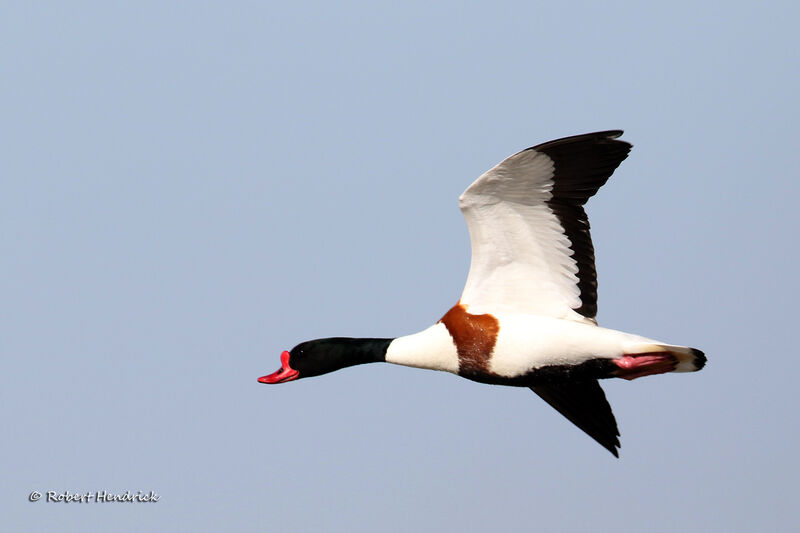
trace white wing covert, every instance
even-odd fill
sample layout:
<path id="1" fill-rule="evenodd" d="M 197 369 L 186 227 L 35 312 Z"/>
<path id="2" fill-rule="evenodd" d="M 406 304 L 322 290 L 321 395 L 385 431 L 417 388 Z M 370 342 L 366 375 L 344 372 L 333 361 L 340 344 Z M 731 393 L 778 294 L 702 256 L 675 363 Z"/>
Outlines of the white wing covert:
<path id="1" fill-rule="evenodd" d="M 630 151 L 631 144 L 615 139 L 623 133 L 615 130 L 568 137 L 532 147 L 512 155 L 479 177 L 460 197 L 459 203 L 468 225 L 472 249 L 470 272 L 461 300 L 471 314 L 523 313 L 541 315 L 593 323 L 597 308 L 597 282 L 589 224 L 583 205 L 604 184 Z"/>

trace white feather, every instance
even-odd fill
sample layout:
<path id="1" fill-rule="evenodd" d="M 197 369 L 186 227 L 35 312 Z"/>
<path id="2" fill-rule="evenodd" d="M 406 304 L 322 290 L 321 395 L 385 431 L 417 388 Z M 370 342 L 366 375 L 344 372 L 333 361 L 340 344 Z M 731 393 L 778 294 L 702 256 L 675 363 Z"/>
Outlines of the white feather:
<path id="1" fill-rule="evenodd" d="M 444 324 L 438 323 L 418 333 L 394 339 L 388 347 L 385 358 L 387 362 L 406 366 L 457 373 L 459 366 L 458 354 L 452 339 Z"/>
<path id="2" fill-rule="evenodd" d="M 558 219 L 546 203 L 552 196 L 554 162 L 545 154 L 529 149 L 512 155 L 482 175 L 461 194 L 459 204 L 468 225 L 472 250 L 470 271 L 461 300 L 471 314 L 494 313 L 531 314 L 594 323 L 573 310 L 581 305 L 577 274 L 578 270 L 569 241 Z"/>

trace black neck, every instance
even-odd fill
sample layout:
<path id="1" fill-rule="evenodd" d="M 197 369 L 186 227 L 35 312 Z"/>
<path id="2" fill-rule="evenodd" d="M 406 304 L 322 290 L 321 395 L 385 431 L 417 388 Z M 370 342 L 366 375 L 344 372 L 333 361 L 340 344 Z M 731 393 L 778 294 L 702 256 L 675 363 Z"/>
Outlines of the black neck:
<path id="1" fill-rule="evenodd" d="M 291 352 L 290 363 L 294 369 L 298 370 L 301 377 L 317 376 L 348 367 L 367 363 L 380 362 L 385 362 L 387 348 L 393 339 L 355 338 L 348 338 L 338 337 L 320 339 L 304 342 L 294 348 Z"/>
<path id="2" fill-rule="evenodd" d="M 329 357 L 340 361 L 343 367 L 376 362 L 385 362 L 385 357 L 387 349 L 393 339 L 371 338 L 358 338 L 336 337 L 335 338 L 321 339 L 317 341 L 320 345 L 324 345 Z"/>

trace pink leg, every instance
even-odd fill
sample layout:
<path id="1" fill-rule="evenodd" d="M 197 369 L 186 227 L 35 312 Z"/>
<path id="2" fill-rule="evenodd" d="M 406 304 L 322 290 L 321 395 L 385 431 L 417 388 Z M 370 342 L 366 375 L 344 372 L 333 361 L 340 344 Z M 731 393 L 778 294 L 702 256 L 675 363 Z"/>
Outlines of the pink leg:
<path id="1" fill-rule="evenodd" d="M 620 368 L 616 372 L 616 376 L 624 379 L 631 380 L 648 375 L 652 375 L 670 372 L 674 370 L 678 363 L 677 359 L 671 354 L 664 352 L 654 352 L 652 353 L 646 353 L 629 355 L 625 355 L 620 358 L 611 361 Z"/>

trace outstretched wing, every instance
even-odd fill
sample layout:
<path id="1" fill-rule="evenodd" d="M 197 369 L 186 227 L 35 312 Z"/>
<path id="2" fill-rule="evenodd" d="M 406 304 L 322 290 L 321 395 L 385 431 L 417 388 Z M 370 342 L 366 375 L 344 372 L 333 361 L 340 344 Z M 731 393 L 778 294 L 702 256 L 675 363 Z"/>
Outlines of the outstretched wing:
<path id="1" fill-rule="evenodd" d="M 617 457 L 620 444 L 618 427 L 611 408 L 597 379 L 589 381 L 567 382 L 534 386 L 530 387 L 533 391 L 578 427 Z"/>
<path id="2" fill-rule="evenodd" d="M 583 205 L 604 184 L 630 151 L 631 144 L 616 139 L 623 131 L 606 131 L 558 139 L 516 153 L 485 173 L 466 189 L 458 201 L 468 225 L 472 249 L 470 272 L 461 300 L 472 314 L 508 312 L 544 315 L 594 323 L 597 306 L 597 282 L 589 224 Z"/>

